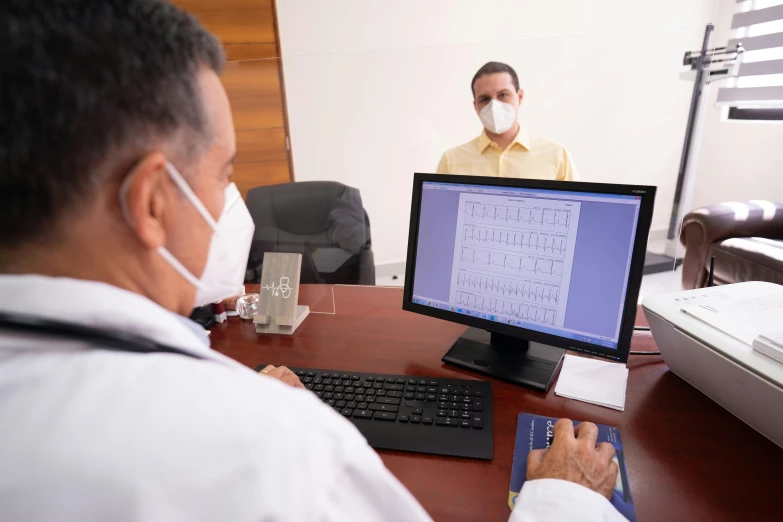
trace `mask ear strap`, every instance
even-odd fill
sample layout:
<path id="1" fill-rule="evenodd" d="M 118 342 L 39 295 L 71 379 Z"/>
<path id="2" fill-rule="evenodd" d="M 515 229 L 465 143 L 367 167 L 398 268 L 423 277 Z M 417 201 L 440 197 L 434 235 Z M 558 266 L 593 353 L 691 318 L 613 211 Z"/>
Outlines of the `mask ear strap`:
<path id="1" fill-rule="evenodd" d="M 197 278 L 169 252 L 166 248 L 161 246 L 157 248 L 158 254 L 166 260 L 173 269 L 177 272 L 192 285 L 198 289 L 204 290 L 204 284 Z"/>
<path id="2" fill-rule="evenodd" d="M 204 220 L 209 224 L 213 231 L 217 231 L 217 223 L 200 200 L 195 194 L 191 188 L 174 166 L 170 162 L 166 162 L 166 170 L 172 180 L 201 215 Z"/>

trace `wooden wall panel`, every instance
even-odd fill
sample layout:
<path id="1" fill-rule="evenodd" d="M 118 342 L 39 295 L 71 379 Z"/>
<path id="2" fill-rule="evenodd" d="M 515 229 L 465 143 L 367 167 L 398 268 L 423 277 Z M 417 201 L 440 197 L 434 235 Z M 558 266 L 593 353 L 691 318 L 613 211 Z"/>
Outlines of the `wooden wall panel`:
<path id="1" fill-rule="evenodd" d="M 173 3 L 195 15 L 207 29 L 216 34 L 223 44 L 228 60 L 222 79 L 232 107 L 232 114 L 237 137 L 237 157 L 233 179 L 244 196 L 252 187 L 293 181 L 291 161 L 286 142 L 286 119 L 279 58 L 274 6 L 274 0 L 173 0 Z"/>

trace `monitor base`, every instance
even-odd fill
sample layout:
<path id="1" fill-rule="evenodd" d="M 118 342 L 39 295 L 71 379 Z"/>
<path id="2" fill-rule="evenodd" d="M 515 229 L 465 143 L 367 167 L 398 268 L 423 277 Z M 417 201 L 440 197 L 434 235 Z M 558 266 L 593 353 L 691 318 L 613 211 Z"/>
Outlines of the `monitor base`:
<path id="1" fill-rule="evenodd" d="M 505 335 L 470 327 L 454 344 L 441 360 L 445 362 L 540 391 L 546 392 L 551 384 L 555 374 L 559 368 L 566 350 Z"/>

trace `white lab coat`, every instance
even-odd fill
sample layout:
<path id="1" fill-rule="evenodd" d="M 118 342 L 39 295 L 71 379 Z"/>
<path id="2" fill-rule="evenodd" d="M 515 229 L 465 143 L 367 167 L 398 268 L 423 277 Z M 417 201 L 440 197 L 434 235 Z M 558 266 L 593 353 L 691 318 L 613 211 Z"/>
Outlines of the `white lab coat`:
<path id="1" fill-rule="evenodd" d="M 387 469 L 354 426 L 310 393 L 262 376 L 209 348 L 204 332 L 145 298 L 105 284 L 60 278 L 0 275 L 0 310 L 135 333 L 209 359 L 201 360 L 173 354 L 135 354 L 90 348 L 83 343 L 0 331 L 0 521 L 245 521 L 408 521 L 430 520 L 423 508 Z M 539 480 L 526 483 L 511 519 L 517 522 L 568 520 L 593 521 L 624 520 L 605 498 L 578 485 L 556 480 Z"/>

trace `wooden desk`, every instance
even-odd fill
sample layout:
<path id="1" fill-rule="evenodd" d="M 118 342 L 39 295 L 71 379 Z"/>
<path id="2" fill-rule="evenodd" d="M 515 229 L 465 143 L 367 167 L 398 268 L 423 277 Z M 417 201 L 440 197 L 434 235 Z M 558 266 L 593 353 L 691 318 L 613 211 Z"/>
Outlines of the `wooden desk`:
<path id="1" fill-rule="evenodd" d="M 518 412 L 524 412 L 596 422 L 620 427 L 639 521 L 751 520 L 780 520 L 783 451 L 669 371 L 659 356 L 631 357 L 625 413 L 554 396 L 553 390 L 545 394 L 493 379 L 494 409 L 494 458 L 491 462 L 388 451 L 379 451 L 388 468 L 403 482 L 437 521 L 504 521 L 509 515 L 507 500 Z M 234 318 L 212 329 L 212 347 L 252 368 L 261 363 L 446 378 L 475 378 L 480 376 L 441 363 L 441 357 L 466 327 L 402 311 L 402 290 L 393 288 L 334 286 L 335 315 L 312 313 L 293 337 L 257 336 L 252 323 Z M 299 304 L 309 304 L 314 312 L 332 312 L 332 286 L 303 286 Z M 652 337 L 638 335 L 633 342 L 633 350 L 657 350 Z M 646 324 L 640 312 L 637 324 Z"/>

